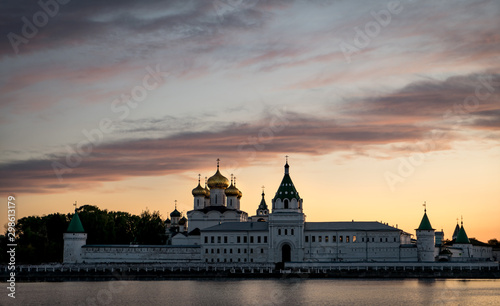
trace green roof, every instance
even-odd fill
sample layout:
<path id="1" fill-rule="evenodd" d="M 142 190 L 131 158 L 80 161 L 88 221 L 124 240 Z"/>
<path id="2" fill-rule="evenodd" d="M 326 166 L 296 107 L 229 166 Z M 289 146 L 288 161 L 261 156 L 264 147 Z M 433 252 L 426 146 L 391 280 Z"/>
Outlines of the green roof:
<path id="1" fill-rule="evenodd" d="M 283 200 L 286 199 L 291 199 L 296 198 L 294 199 L 300 200 L 300 197 L 294 185 L 288 172 L 289 165 L 287 163 L 285 166 L 285 174 L 283 178 L 279 188 L 275 195 L 274 200 L 279 199 Z"/>
<path id="2" fill-rule="evenodd" d="M 170 215 L 170 217 L 181 217 L 181 213 L 175 208 L 174 210 Z"/>
<path id="3" fill-rule="evenodd" d="M 462 225 L 458 233 L 455 243 L 460 244 L 469 244 L 470 242 L 463 226 L 464 225 Z"/>
<path id="4" fill-rule="evenodd" d="M 421 222 L 417 230 L 434 230 L 431 225 L 426 213 L 427 212 L 425 212 Z"/>
<path id="5" fill-rule="evenodd" d="M 261 210 L 267 210 L 268 208 L 267 204 L 266 204 L 264 196 L 265 196 L 264 191 L 262 194 L 262 199 L 259 205 L 258 209 Z"/>
<path id="6" fill-rule="evenodd" d="M 84 229 L 77 212 L 75 210 L 75 214 L 73 216 L 72 220 L 71 220 L 66 232 L 69 233 L 85 233 Z"/>

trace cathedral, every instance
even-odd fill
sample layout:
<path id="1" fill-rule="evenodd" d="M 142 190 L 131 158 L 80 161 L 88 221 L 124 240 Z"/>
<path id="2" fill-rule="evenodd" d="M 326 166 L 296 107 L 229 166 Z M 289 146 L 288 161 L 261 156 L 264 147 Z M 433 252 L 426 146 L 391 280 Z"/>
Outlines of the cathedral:
<path id="1" fill-rule="evenodd" d="M 167 245 L 86 245 L 87 235 L 76 212 L 64 236 L 64 263 L 216 263 L 223 264 L 254 263 L 271 264 L 291 262 L 300 263 L 377 262 L 444 262 L 451 261 L 462 262 L 494 260 L 492 248 L 484 244 L 471 242 L 468 238 L 462 223 L 461 227 L 457 225 L 452 241 L 443 242 L 444 233 L 433 228 L 425 210 L 419 226 L 416 230 L 416 239 L 412 239 L 412 234 L 380 222 L 307 222 L 304 212 L 304 202 L 292 180 L 287 158 L 285 165 L 283 177 L 271 202 L 271 209 L 267 206 L 264 190 L 255 215 L 250 216 L 239 208 L 242 194 L 236 185 L 236 178 L 231 176 L 231 181 L 221 173 L 218 159 L 216 173 L 205 181 L 205 186 L 201 186 L 201 175 L 196 186 L 192 191 L 193 199 L 193 209 L 187 212 L 187 219 L 176 208 L 165 222 Z"/>

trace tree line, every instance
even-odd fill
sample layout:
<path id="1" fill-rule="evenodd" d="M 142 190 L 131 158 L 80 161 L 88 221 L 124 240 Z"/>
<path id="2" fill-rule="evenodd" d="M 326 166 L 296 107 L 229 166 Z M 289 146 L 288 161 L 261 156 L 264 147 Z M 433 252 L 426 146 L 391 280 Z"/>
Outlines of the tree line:
<path id="1" fill-rule="evenodd" d="M 126 212 L 102 210 L 92 205 L 85 205 L 76 209 L 87 236 L 87 244 L 142 244 L 155 245 L 166 244 L 166 240 L 164 223 L 159 212 L 146 210 L 142 212 L 140 216 L 130 214 Z M 63 237 L 74 214 L 55 213 L 43 216 L 29 216 L 18 219 L 15 226 L 16 232 L 16 264 L 36 264 L 54 262 L 62 262 L 64 242 Z M 4 235 L 0 236 L 0 263 L 6 263 L 8 259 L 7 255 L 7 228 Z"/>

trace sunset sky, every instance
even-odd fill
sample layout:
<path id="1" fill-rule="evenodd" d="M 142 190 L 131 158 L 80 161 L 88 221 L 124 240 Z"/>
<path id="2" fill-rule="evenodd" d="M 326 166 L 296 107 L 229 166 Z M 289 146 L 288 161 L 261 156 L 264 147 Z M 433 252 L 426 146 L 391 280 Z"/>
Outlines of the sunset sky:
<path id="1" fill-rule="evenodd" d="M 192 189 L 197 186 L 198 174 L 205 178 L 215 174 L 217 157 L 221 159 L 221 171 L 228 179 L 232 173 L 237 177 L 237 186 L 243 193 L 241 208 L 254 216 L 264 185 L 268 206 L 282 178 L 285 155 L 289 155 L 290 174 L 303 200 L 307 221 L 383 221 L 413 234 L 421 219 L 425 200 L 432 226 L 450 237 L 458 218 L 462 216 L 467 235 L 484 241 L 500 237 L 500 1 L 277 1 L 255 0 L 162 1 L 59 1 L 6 1 L 0 2 L 0 189 L 5 205 L 0 212 L 0 224 L 6 224 L 7 195 L 16 195 L 17 217 L 72 212 L 74 202 L 140 214 L 143 209 L 159 210 L 165 219 L 174 208 L 174 200 L 184 213 L 193 208 Z"/>

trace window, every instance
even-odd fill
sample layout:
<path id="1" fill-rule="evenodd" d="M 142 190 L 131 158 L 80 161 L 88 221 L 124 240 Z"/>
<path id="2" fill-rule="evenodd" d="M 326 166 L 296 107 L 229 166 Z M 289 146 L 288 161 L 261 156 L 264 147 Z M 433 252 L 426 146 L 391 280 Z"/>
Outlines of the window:
<path id="1" fill-rule="evenodd" d="M 205 243 L 208 243 L 208 238 L 206 235 L 204 239 Z"/>
<path id="2" fill-rule="evenodd" d="M 284 208 L 287 209 L 289 208 L 289 203 L 288 199 L 285 199 L 284 202 Z"/>
<path id="3" fill-rule="evenodd" d="M 267 243 L 267 236 L 264 236 L 264 243 Z"/>
<path id="4" fill-rule="evenodd" d="M 238 248 L 238 252 L 236 253 L 240 254 L 241 253 L 240 248 Z"/>
<path id="5" fill-rule="evenodd" d="M 346 236 L 346 243 L 349 243 L 350 241 L 350 236 Z"/>
<path id="6" fill-rule="evenodd" d="M 372 237 L 372 242 L 374 242 L 374 237 Z"/>
<path id="7" fill-rule="evenodd" d="M 244 243 L 247 243 L 247 236 L 244 236 Z"/>
<path id="8" fill-rule="evenodd" d="M 208 254 L 208 249 L 205 249 L 205 253 Z"/>
<path id="9" fill-rule="evenodd" d="M 286 229 L 284 231 L 286 236 L 287 234 L 288 236 L 288 230 Z"/>
<path id="10" fill-rule="evenodd" d="M 213 254 L 214 253 L 214 249 L 211 249 L 211 253 Z"/>
<path id="11" fill-rule="evenodd" d="M 259 243 L 261 243 L 261 236 L 258 236 L 257 241 Z"/>
<path id="12" fill-rule="evenodd" d="M 214 239 L 216 238 L 213 236 L 211 236 L 211 243 L 214 243 L 216 241 Z"/>
<path id="13" fill-rule="evenodd" d="M 356 242 L 357 238 L 356 240 L 356 235 L 353 235 L 352 240 L 354 242 Z"/>
<path id="14" fill-rule="evenodd" d="M 336 242 L 337 241 L 336 237 L 337 238 L 336 236 L 332 236 L 332 242 Z"/>
<path id="15" fill-rule="evenodd" d="M 261 253 L 260 251 L 261 254 L 264 253 L 264 249 L 262 248 L 260 249 Z"/>
<path id="16" fill-rule="evenodd" d="M 322 236 L 318 236 L 318 242 L 320 242 L 321 244 L 322 240 Z"/>
<path id="17" fill-rule="evenodd" d="M 326 236 L 325 235 L 324 239 L 326 243 L 328 242 L 328 238 L 330 237 Z"/>
<path id="18" fill-rule="evenodd" d="M 253 253 L 253 249 L 254 248 L 250 249 L 250 253 L 254 254 Z"/>
<path id="19" fill-rule="evenodd" d="M 278 229 L 278 235 L 281 235 L 281 229 Z"/>
<path id="20" fill-rule="evenodd" d="M 220 254 L 220 249 L 218 248 L 217 250 L 217 254 Z"/>
<path id="21" fill-rule="evenodd" d="M 309 241 L 309 236 L 305 236 L 305 242 L 308 243 Z"/>
<path id="22" fill-rule="evenodd" d="M 226 236 L 224 236 L 224 243 L 228 243 L 228 237 Z"/>
<path id="23" fill-rule="evenodd" d="M 339 236 L 339 242 L 341 242 L 342 244 L 343 240 L 343 236 Z"/>
<path id="24" fill-rule="evenodd" d="M 245 247 L 244 251 L 245 255 L 247 253 L 247 249 Z"/>
<path id="25" fill-rule="evenodd" d="M 250 243 L 254 243 L 254 236 L 250 236 Z"/>
<path id="26" fill-rule="evenodd" d="M 239 236 L 237 236 L 237 243 L 241 243 L 241 237 Z"/>
<path id="27" fill-rule="evenodd" d="M 314 244 L 315 240 L 315 236 L 311 236 L 312 241 Z"/>
<path id="28" fill-rule="evenodd" d="M 224 249 L 224 254 L 228 253 L 227 252 L 227 249 Z"/>
<path id="29" fill-rule="evenodd" d="M 221 236 L 218 236 L 217 241 L 219 243 L 221 243 Z"/>
<path id="30" fill-rule="evenodd" d="M 397 237 L 394 237 L 394 241 L 395 243 L 397 239 L 395 238 Z"/>
<path id="31" fill-rule="evenodd" d="M 232 254 L 233 253 L 232 249 L 229 249 L 229 253 Z"/>
<path id="32" fill-rule="evenodd" d="M 386 242 L 388 242 L 388 238 L 386 236 L 385 241 Z"/>
<path id="33" fill-rule="evenodd" d="M 294 235 L 294 229 L 291 229 L 291 235 Z"/>
<path id="34" fill-rule="evenodd" d="M 382 242 L 382 238 L 380 238 L 380 242 Z"/>

